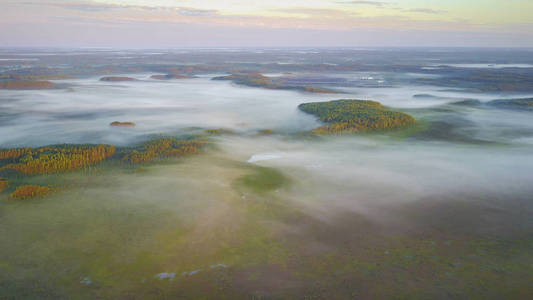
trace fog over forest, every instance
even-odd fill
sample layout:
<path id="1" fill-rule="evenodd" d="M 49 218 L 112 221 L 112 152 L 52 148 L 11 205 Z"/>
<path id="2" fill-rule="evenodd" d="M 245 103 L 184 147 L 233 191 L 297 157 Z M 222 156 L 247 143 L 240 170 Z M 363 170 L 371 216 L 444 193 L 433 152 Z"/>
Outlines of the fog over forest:
<path id="1" fill-rule="evenodd" d="M 101 49 L 1 49 L 0 57 L 0 298 L 10 299 L 151 299 L 246 298 L 279 299 L 309 298 L 330 299 L 440 298 L 528 299 L 533 293 L 530 267 L 533 263 L 533 185 L 533 52 L 528 50 L 407 48 L 345 49 L 323 48 L 268 49 L 232 48 L 225 49 L 123 50 Z M 300 104 L 316 102 L 317 113 L 308 113 Z M 340 99 L 376 101 L 331 102 Z M 353 106 L 359 111 L 344 111 Z"/>

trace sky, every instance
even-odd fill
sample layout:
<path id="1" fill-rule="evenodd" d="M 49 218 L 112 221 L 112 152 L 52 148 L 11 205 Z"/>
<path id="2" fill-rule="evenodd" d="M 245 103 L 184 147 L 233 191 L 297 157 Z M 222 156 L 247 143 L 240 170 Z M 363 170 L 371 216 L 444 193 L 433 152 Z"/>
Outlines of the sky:
<path id="1" fill-rule="evenodd" d="M 390 46 L 461 47 L 533 47 L 533 0 L 306 0 L 0 0 L 0 47 L 111 47 L 134 48 L 227 47 L 386 47 Z"/>

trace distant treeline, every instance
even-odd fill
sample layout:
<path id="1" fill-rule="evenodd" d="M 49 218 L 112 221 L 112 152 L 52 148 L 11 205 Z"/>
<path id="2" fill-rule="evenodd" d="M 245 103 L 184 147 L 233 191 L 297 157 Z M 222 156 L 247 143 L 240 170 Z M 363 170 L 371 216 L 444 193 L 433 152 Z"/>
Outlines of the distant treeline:
<path id="1" fill-rule="evenodd" d="M 243 73 L 227 75 L 227 76 L 214 77 L 213 80 L 229 80 L 235 82 L 233 83 L 254 87 L 260 87 L 270 89 L 295 90 L 304 92 L 317 93 L 335 93 L 337 92 L 329 89 L 307 86 L 300 86 L 290 85 L 286 84 L 283 78 L 273 78 L 265 76 L 259 73 L 254 72 L 252 73 Z"/>

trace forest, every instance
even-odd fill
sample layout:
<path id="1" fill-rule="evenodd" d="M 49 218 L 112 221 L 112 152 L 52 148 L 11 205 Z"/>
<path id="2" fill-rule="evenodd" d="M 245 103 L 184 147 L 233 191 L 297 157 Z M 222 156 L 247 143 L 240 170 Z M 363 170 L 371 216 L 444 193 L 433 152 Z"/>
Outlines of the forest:
<path id="1" fill-rule="evenodd" d="M 245 73 L 233 74 L 225 76 L 214 77 L 213 80 L 229 80 L 237 84 L 253 87 L 260 87 L 270 89 L 293 90 L 312 93 L 335 93 L 337 92 L 329 89 L 309 86 L 299 86 L 289 85 L 285 83 L 283 78 L 274 78 L 265 76 L 260 73 L 254 72 L 249 73 Z"/>
<path id="2" fill-rule="evenodd" d="M 14 191 L 9 195 L 14 199 L 24 199 L 46 195 L 52 190 L 48 186 L 20 185 L 24 180 L 24 176 L 44 175 L 75 171 L 87 168 L 108 160 L 116 160 L 126 166 L 132 164 L 147 163 L 159 159 L 178 157 L 189 154 L 198 154 L 208 141 L 202 140 L 188 140 L 177 138 L 156 138 L 144 143 L 137 147 L 130 147 L 118 148 L 112 145 L 59 145 L 36 148 L 27 147 L 0 150 L 0 175 L 8 179 L 0 177 L 0 193 L 8 189 L 8 180 L 11 176 L 17 178 L 17 184 L 9 188 Z"/>
<path id="3" fill-rule="evenodd" d="M 159 138 L 150 141 L 141 146 L 139 149 L 134 149 L 126 152 L 122 159 L 122 161 L 133 163 L 144 163 L 153 161 L 158 158 L 162 158 L 175 157 L 187 154 L 195 154 L 199 153 L 201 148 L 206 144 L 206 141 L 194 140 L 188 141 L 175 138 Z"/>
<path id="4" fill-rule="evenodd" d="M 51 188 L 45 186 L 31 185 L 23 185 L 25 186 L 20 186 L 17 188 L 15 190 L 10 196 L 14 199 L 27 199 L 36 197 L 40 197 L 48 195 L 52 190 Z"/>
<path id="5" fill-rule="evenodd" d="M 314 129 L 311 133 L 320 135 L 325 134 L 338 134 L 364 132 L 380 130 L 385 130 L 401 128 L 415 124 L 415 119 L 411 116 L 405 113 L 390 110 L 382 105 L 378 102 L 369 100 L 336 100 L 327 102 L 302 103 L 297 107 L 302 111 L 316 116 L 323 122 L 328 124 Z"/>
<path id="6" fill-rule="evenodd" d="M 49 81 L 27 80 L 10 80 L 8 81 L 0 81 L 0 89 L 12 89 L 16 90 L 21 89 L 49 89 L 54 87 L 53 83 Z"/>
<path id="7" fill-rule="evenodd" d="M 27 175 L 48 174 L 77 170 L 93 165 L 105 159 L 113 156 L 115 152 L 115 146 L 103 145 L 90 146 L 68 146 L 46 147 L 35 149 L 30 148 L 14 149 L 0 151 L 0 159 L 4 158 L 16 161 L 0 168 L 0 170 L 12 169 Z"/>
<path id="8" fill-rule="evenodd" d="M 516 109 L 521 110 L 532 111 L 533 109 L 533 98 L 524 98 L 522 99 L 509 99 L 495 100 L 488 102 L 488 105 L 491 106 L 498 108 L 509 109 Z"/>
<path id="9" fill-rule="evenodd" d="M 4 178 L 0 178 L 0 194 L 8 185 L 8 181 L 3 179 Z"/>

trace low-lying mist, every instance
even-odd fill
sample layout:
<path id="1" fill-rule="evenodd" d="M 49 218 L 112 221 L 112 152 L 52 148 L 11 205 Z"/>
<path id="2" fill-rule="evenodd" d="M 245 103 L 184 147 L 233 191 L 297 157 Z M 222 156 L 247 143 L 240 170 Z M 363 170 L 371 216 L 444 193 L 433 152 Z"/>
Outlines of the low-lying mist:
<path id="1" fill-rule="evenodd" d="M 296 180 L 290 198 L 304 206 L 308 206 L 318 218 L 325 219 L 340 212 L 352 211 L 369 217 L 376 221 L 387 223 L 388 218 L 383 216 L 391 214 L 399 207 L 408 206 L 415 210 L 421 202 L 438 202 L 433 204 L 460 202 L 466 205 L 478 205 L 480 201 L 488 208 L 509 212 L 508 208 L 516 208 L 517 203 L 521 204 L 522 213 L 531 210 L 532 206 L 526 202 L 532 190 L 530 183 L 530 171 L 533 165 L 529 158 L 533 153 L 529 146 L 513 147 L 460 144 L 445 142 L 406 141 L 380 137 L 350 137 L 330 137 L 313 140 L 293 141 L 285 139 L 269 138 L 246 139 L 242 138 L 223 138 L 220 146 L 228 153 L 243 161 L 254 155 L 262 154 L 265 160 L 253 161 L 254 164 L 277 168 Z"/>
<path id="2" fill-rule="evenodd" d="M 64 144 L 105 144 L 136 147 L 113 149 L 113 153 L 82 168 L 64 168 L 73 172 L 42 175 L 25 175 L 6 168 L 0 194 L 0 298 L 98 299 L 299 298 L 339 299 L 356 298 L 368 299 L 413 298 L 467 298 L 480 295 L 489 298 L 520 298 L 531 293 L 530 280 L 532 217 L 533 124 L 530 111 L 488 105 L 491 100 L 532 96 L 525 93 L 466 92 L 465 88 L 432 85 L 418 79 L 437 80 L 445 75 L 467 76 L 466 71 L 453 69 L 455 53 L 447 54 L 440 72 L 422 69 L 417 65 L 398 65 L 393 73 L 378 62 L 396 63 L 396 58 L 363 52 L 375 65 L 354 64 L 357 58 L 312 51 L 314 60 L 325 62 L 328 57 L 336 64 L 309 64 L 286 65 L 269 62 L 282 54 L 272 53 L 255 63 L 224 67 L 228 70 L 261 66 L 269 76 L 287 77 L 285 84 L 301 87 L 309 85 L 334 90 L 337 94 L 306 93 L 277 86 L 250 87 L 229 81 L 215 81 L 210 78 L 228 73 L 207 74 L 199 72 L 190 78 L 154 80 L 144 64 L 138 73 L 122 73 L 133 81 L 100 81 L 99 68 L 75 79 L 53 80 L 57 88 L 44 90 L 2 90 L 0 96 L 0 148 Z M 329 136 L 311 134 L 312 130 L 325 124 L 297 109 L 300 103 L 326 101 L 340 99 L 372 99 L 417 119 L 402 129 Z M 195 153 L 171 158 L 162 156 L 178 150 L 165 148 L 165 140 L 154 146 L 147 160 L 124 161 L 122 155 L 151 147 L 139 144 L 157 136 L 201 139 L 203 147 L 179 153 Z M 48 196 L 17 200 L 9 194 L 22 183 L 50 187 Z M 166 62 L 187 55 L 162 53 Z M 16 157 L 17 163 L 33 159 L 31 155 Z M 290 53 L 290 60 L 307 55 Z M 226 54 L 220 53 L 208 57 L 224 58 Z M 107 57 L 94 55 L 95 63 Z M 348 71 L 326 71 L 337 67 Z M 477 64 L 463 67 L 477 70 Z M 240 60 L 240 53 L 229 55 Z M 248 54 L 254 59 L 261 54 Z"/>
<path id="3" fill-rule="evenodd" d="M 223 128 L 240 132 L 258 130 L 267 128 L 291 132 L 302 130 L 310 130 L 318 125 L 314 118 L 299 112 L 296 107 L 307 99 L 326 100 L 324 96 L 307 95 L 286 91 L 275 92 L 254 88 L 236 87 L 226 82 L 212 81 L 208 78 L 190 79 L 167 81 L 150 80 L 142 76 L 137 75 L 142 81 L 110 83 L 100 83 L 97 78 L 61 81 L 72 86 L 69 91 L 63 89 L 43 91 L 10 91 L 6 96 L 14 100 L 2 104 L 4 126 L 0 127 L 0 144 L 4 146 L 38 146 L 61 143 L 106 143 L 122 145 L 135 143 L 151 134 L 183 134 L 195 127 L 204 128 Z M 110 128 L 109 124 L 114 121 L 127 121 L 136 123 L 136 129 Z"/>

